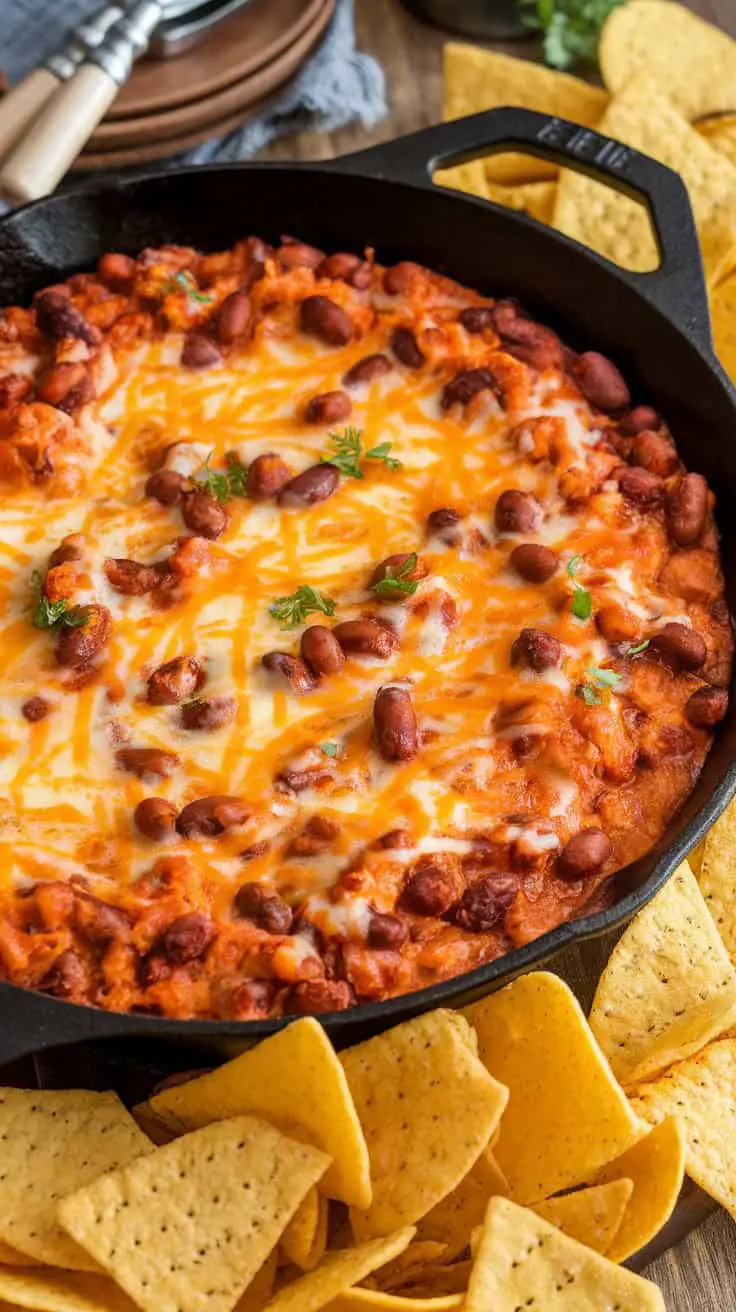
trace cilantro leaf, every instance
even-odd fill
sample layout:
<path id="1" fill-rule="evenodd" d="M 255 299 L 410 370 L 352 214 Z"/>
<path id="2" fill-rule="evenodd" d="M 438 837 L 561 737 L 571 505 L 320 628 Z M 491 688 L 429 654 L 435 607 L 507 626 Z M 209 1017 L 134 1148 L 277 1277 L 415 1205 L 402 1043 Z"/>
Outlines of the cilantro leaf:
<path id="1" fill-rule="evenodd" d="M 336 604 L 333 599 L 324 595 L 317 589 L 309 585 L 301 585 L 294 593 L 277 599 L 270 607 L 270 614 L 280 621 L 282 629 L 294 628 L 303 623 L 309 614 L 318 612 L 330 616 L 335 614 Z"/>
<path id="2" fill-rule="evenodd" d="M 220 502 L 224 502 L 227 498 L 229 493 L 228 477 L 211 469 L 210 462 L 214 453 L 210 452 L 205 461 L 203 468 L 203 476 L 199 478 L 191 477 L 190 482 L 195 489 L 207 491 Z"/>
<path id="3" fill-rule="evenodd" d="M 397 459 L 389 455 L 392 445 L 390 442 L 384 442 L 366 452 L 366 458 L 381 461 L 384 463 L 389 470 L 395 471 L 401 468 L 401 462 Z"/>
<path id="4" fill-rule="evenodd" d="M 411 580 L 407 576 L 412 573 L 417 564 L 417 553 L 411 553 L 400 567 L 388 566 L 384 577 L 373 584 L 371 589 L 377 596 L 390 599 L 404 595 L 412 595 L 418 590 L 419 580 Z"/>
<path id="5" fill-rule="evenodd" d="M 627 649 L 625 655 L 630 658 L 634 658 L 644 652 L 648 647 L 651 641 L 647 639 Z"/>
<path id="6" fill-rule="evenodd" d="M 327 742 L 320 744 L 320 749 L 327 757 L 334 758 L 338 755 L 338 746 L 337 742 L 331 741 L 327 741 Z"/>
<path id="7" fill-rule="evenodd" d="M 192 274 L 186 270 L 180 270 L 163 284 L 162 291 L 164 295 L 172 294 L 182 290 L 192 299 L 204 303 L 210 303 L 213 299 L 211 295 L 205 294 L 200 292 Z"/>
<path id="8" fill-rule="evenodd" d="M 227 468 L 226 477 L 230 495 L 244 498 L 247 494 L 247 479 L 248 471 L 247 467 L 241 464 L 235 454 L 231 452 L 227 457 Z"/>
<path id="9" fill-rule="evenodd" d="M 587 673 L 594 682 L 601 688 L 615 688 L 622 682 L 622 676 L 615 671 L 607 668 L 602 668 L 592 667 L 587 670 Z"/>
<path id="10" fill-rule="evenodd" d="M 43 591 L 43 583 L 40 573 L 34 570 L 31 576 L 31 587 L 35 597 L 35 601 L 32 618 L 33 626 L 39 629 L 49 629 L 59 626 L 73 628 L 83 627 L 87 622 L 88 616 L 81 611 L 79 607 L 70 607 L 68 601 L 62 598 L 52 602 Z"/>
<path id="11" fill-rule="evenodd" d="M 610 13 L 621 4 L 624 0 L 522 0 L 522 16 L 527 26 L 543 32 L 545 61 L 551 66 L 561 69 L 568 69 L 581 62 L 595 65 L 600 35 L 604 24 Z"/>
<path id="12" fill-rule="evenodd" d="M 362 457 L 362 430 L 347 425 L 343 433 L 329 432 L 328 437 L 333 446 L 334 450 L 332 454 L 322 457 L 322 461 L 335 465 L 344 476 L 360 479 L 364 477 L 360 469 L 360 461 Z"/>
<path id="13" fill-rule="evenodd" d="M 592 601 L 590 592 L 581 587 L 576 586 L 572 599 L 572 613 L 576 618 L 584 621 L 590 619 L 592 612 Z"/>
<path id="14" fill-rule="evenodd" d="M 583 562 L 583 557 L 579 553 L 571 557 L 566 566 L 566 571 L 569 577 L 573 578 Z"/>

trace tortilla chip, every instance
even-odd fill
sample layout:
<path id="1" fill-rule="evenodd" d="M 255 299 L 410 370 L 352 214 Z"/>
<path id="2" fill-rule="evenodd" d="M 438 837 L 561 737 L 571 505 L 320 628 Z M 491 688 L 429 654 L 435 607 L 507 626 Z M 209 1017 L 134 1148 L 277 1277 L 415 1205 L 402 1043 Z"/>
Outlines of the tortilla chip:
<path id="1" fill-rule="evenodd" d="M 399 1292 L 405 1298 L 429 1298 L 461 1293 L 465 1294 L 473 1261 L 467 1259 L 450 1265 L 436 1264 L 426 1267 L 421 1280 L 403 1286 Z"/>
<path id="2" fill-rule="evenodd" d="M 627 1148 L 639 1134 L 638 1122 L 614 1078 L 573 993 L 560 978 L 544 971 L 521 976 L 517 981 L 463 1011 L 478 1033 L 480 1057 L 494 1077 L 509 1088 L 510 1099 L 493 1153 L 509 1185 L 510 1196 L 522 1203 L 533 1203 L 588 1181 L 602 1166 Z"/>
<path id="3" fill-rule="evenodd" d="M 352 1248 L 326 1254 L 319 1266 L 280 1290 L 267 1305 L 268 1312 L 316 1312 L 323 1307 L 332 1306 L 332 1301 L 404 1251 L 415 1234 L 413 1227 L 406 1227 L 391 1235 L 371 1240 Z"/>
<path id="4" fill-rule="evenodd" d="M 286 1228 L 280 1240 L 281 1251 L 288 1261 L 304 1270 L 312 1270 L 319 1263 L 325 1252 L 327 1240 L 328 1210 L 328 1200 L 320 1195 L 316 1187 L 308 1192 Z"/>
<path id="5" fill-rule="evenodd" d="M 736 886 L 736 871 L 732 862 L 727 866 L 719 856 L 726 834 L 712 837 L 725 817 L 722 817 L 708 835 L 703 856 L 703 868 L 708 861 L 708 874 L 701 873 L 701 886 L 707 902 L 732 957 L 736 962 L 736 923 L 733 916 L 725 916 L 724 897 L 734 896 L 733 891 Z M 736 383 L 736 269 L 710 292 L 710 304 L 715 351 L 727 374 Z M 736 261 L 736 248 L 733 255 Z"/>
<path id="6" fill-rule="evenodd" d="M 736 167 L 736 114 L 723 114 L 695 123 L 696 130 L 709 141 L 713 148 L 726 157 Z"/>
<path id="7" fill-rule="evenodd" d="M 447 1312 L 464 1307 L 462 1294 L 418 1299 L 389 1294 L 384 1292 L 356 1288 L 334 1300 L 329 1306 L 329 1312 Z"/>
<path id="8" fill-rule="evenodd" d="M 651 1077 L 693 1054 L 736 1022 L 736 974 L 689 865 L 685 861 L 653 900 L 631 922 L 613 950 L 599 982 L 589 1018 L 590 1025 L 620 1083 L 628 1086 Z"/>
<path id="9" fill-rule="evenodd" d="M 426 1215 L 418 1223 L 417 1231 L 420 1238 L 437 1240 L 446 1246 L 445 1260 L 450 1262 L 468 1246 L 472 1229 L 482 1223 L 489 1199 L 496 1194 L 507 1195 L 508 1184 L 501 1172 L 490 1149 L 485 1149 L 472 1168 L 452 1192 L 443 1199 Z"/>
<path id="10" fill-rule="evenodd" d="M 684 6 L 664 0 L 630 0 L 626 4 L 613 10 L 604 27 L 599 45 L 598 58 L 604 81 L 610 91 L 618 93 L 632 75 L 640 71 L 648 71 L 684 117 L 689 119 L 723 110 L 733 110 L 736 99 L 736 42 L 720 30 L 697 17 Z"/>
<path id="11" fill-rule="evenodd" d="M 532 1210 L 563 1233 L 603 1255 L 608 1255 L 611 1244 L 620 1226 L 633 1191 L 633 1184 L 631 1180 L 621 1178 L 609 1183 L 587 1188 L 535 1204 Z"/>
<path id="12" fill-rule="evenodd" d="M 500 106 L 519 106 L 570 119 L 586 126 L 595 126 L 604 111 L 608 97 L 601 89 L 568 74 L 556 72 L 542 65 L 463 43 L 447 42 L 444 46 L 444 119 L 454 119 Z M 555 166 L 534 156 L 516 152 L 505 152 L 485 158 L 484 167 L 488 181 L 508 183 L 554 177 L 558 174 Z"/>
<path id="13" fill-rule="evenodd" d="M 208 1126 L 160 1148 L 67 1197 L 59 1204 L 58 1215 L 65 1228 L 113 1277 L 144 1312 L 200 1312 L 205 1303 L 210 1312 L 230 1312 L 263 1265 L 301 1201 L 327 1168 L 329 1160 L 320 1150 L 288 1138 L 266 1122 L 253 1117 L 241 1117 Z"/>
<path id="14" fill-rule="evenodd" d="M 105 1171 L 114 1170 L 153 1148 L 115 1094 L 84 1091 L 35 1091 L 0 1088 L 0 1132 L 3 1142 L 3 1171 L 0 1177 L 0 1239 L 39 1262 L 75 1270 L 99 1270 L 96 1264 L 63 1231 L 56 1218 L 57 1201 L 66 1194 L 91 1182 Z"/>
<path id="15" fill-rule="evenodd" d="M 357 1239 L 390 1232 L 423 1216 L 460 1183 L 489 1142 L 508 1100 L 508 1091 L 490 1076 L 471 1048 L 472 1034 L 458 1015 L 440 1009 L 411 1020 L 342 1054 L 344 1069 L 369 1148 L 374 1201 L 368 1210 L 351 1209 L 351 1221 Z"/>
<path id="16" fill-rule="evenodd" d="M 700 873 L 703 855 L 705 847 L 705 838 L 696 847 L 691 850 L 687 857 L 687 861 L 694 875 L 698 878 Z"/>
<path id="17" fill-rule="evenodd" d="M 679 1064 L 655 1082 L 640 1086 L 631 1101 L 635 1112 L 652 1125 L 674 1115 L 683 1120 L 687 1139 L 686 1162 L 687 1174 L 736 1219 L 736 1136 L 734 1132 L 734 1108 L 736 1104 L 736 1039 L 728 1038 L 714 1043 L 696 1056 Z"/>
<path id="18" fill-rule="evenodd" d="M 626 1312 L 666 1312 L 662 1294 L 652 1283 L 620 1267 L 564 1234 L 534 1213 L 506 1199 L 496 1198 L 490 1201 L 463 1308 L 467 1312 L 514 1312 L 528 1308 L 546 1312 L 586 1312 L 617 1307 Z"/>
<path id="19" fill-rule="evenodd" d="M 433 1241 L 415 1240 L 400 1254 L 375 1272 L 364 1282 L 367 1286 L 388 1292 L 400 1292 L 405 1285 L 423 1280 L 425 1271 L 433 1266 L 440 1266 L 445 1254 L 445 1245 Z"/>
<path id="20" fill-rule="evenodd" d="M 639 72 L 611 102 L 600 124 L 601 132 L 654 157 L 680 174 L 687 187 L 699 234 L 708 281 L 717 282 L 736 240 L 736 169 L 701 136 L 677 112 L 648 75 Z M 553 220 L 554 226 L 616 263 L 633 270 L 650 271 L 659 265 L 657 246 L 646 207 L 582 175 L 564 169 L 560 176 Z"/>
<path id="21" fill-rule="evenodd" d="M 511 186 L 488 180 L 483 160 L 474 160 L 468 163 L 437 171 L 432 178 L 436 185 L 459 190 L 527 214 L 543 223 L 551 223 L 554 207 L 556 191 L 556 181 L 534 181 Z"/>
<path id="22" fill-rule="evenodd" d="M 662 1229 L 676 1206 L 684 1178 L 686 1150 L 686 1141 L 683 1124 L 675 1115 L 663 1121 L 617 1159 L 602 1170 L 598 1178 L 600 1182 L 617 1181 L 623 1178 L 633 1183 L 633 1191 L 623 1219 L 606 1254 L 614 1261 L 622 1262 L 645 1246 Z"/>
<path id="23" fill-rule="evenodd" d="M 0 1266 L 12 1266 L 32 1267 L 43 1264 L 5 1243 L 0 1240 Z"/>
<path id="24" fill-rule="evenodd" d="M 733 961 L 736 961 L 736 917 L 733 910 L 736 903 L 736 803 L 732 802 L 710 830 L 705 841 L 699 877 L 699 886 L 718 931 Z M 736 379 L 736 277 L 724 295 L 725 305 L 731 299 L 730 331 L 732 335 L 732 373 Z M 714 334 L 716 341 L 716 349 L 728 371 L 728 365 L 719 350 L 719 325 L 714 311 Z M 713 297 L 719 297 L 723 289 L 719 288 Z"/>
<path id="25" fill-rule="evenodd" d="M 236 1312 L 262 1312 L 272 1295 L 278 1264 L 278 1249 L 274 1248 L 271 1254 L 261 1268 L 236 1305 Z"/>
<path id="26" fill-rule="evenodd" d="M 35 1312 L 136 1312 L 135 1305 L 115 1282 L 104 1276 L 83 1272 L 41 1268 L 37 1270 L 12 1271 L 0 1270 L 0 1299 L 19 1307 L 31 1309 Z"/>
<path id="27" fill-rule="evenodd" d="M 371 1198 L 368 1152 L 341 1065 L 322 1027 L 312 1017 L 301 1019 L 211 1073 L 156 1095 L 144 1106 L 177 1133 L 197 1129 L 211 1122 L 245 1114 L 262 1115 L 287 1133 L 320 1147 L 334 1161 L 320 1183 L 320 1190 L 356 1207 L 369 1207 Z"/>

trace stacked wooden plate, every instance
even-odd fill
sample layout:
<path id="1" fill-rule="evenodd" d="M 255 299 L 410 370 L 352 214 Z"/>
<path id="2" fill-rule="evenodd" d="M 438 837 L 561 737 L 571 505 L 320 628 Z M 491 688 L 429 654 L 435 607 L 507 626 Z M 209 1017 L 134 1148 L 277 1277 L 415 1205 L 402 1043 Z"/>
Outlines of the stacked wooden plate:
<path id="1" fill-rule="evenodd" d="M 216 25 L 185 53 L 171 59 L 141 59 L 74 167 L 88 169 L 115 167 L 148 161 L 179 153 L 213 137 L 220 136 L 240 125 L 269 96 L 290 79 L 319 42 L 332 15 L 336 0 L 252 0 L 251 4 Z"/>

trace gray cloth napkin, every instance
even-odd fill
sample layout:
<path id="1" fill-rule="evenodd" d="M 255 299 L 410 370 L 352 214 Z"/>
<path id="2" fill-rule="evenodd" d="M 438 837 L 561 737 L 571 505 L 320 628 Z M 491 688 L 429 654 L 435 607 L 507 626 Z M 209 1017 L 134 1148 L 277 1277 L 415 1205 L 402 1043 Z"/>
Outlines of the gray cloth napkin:
<path id="1" fill-rule="evenodd" d="M 335 14 L 321 43 L 286 88 L 277 92 L 257 113 L 225 138 L 209 141 L 176 160 L 197 163 L 236 160 L 250 156 L 281 135 L 307 129 L 331 131 L 355 120 L 370 128 L 387 113 L 383 72 L 375 59 L 356 50 L 354 15 L 354 0 L 337 0 Z M 60 45 L 66 31 L 101 7 L 101 0 L 0 0 L 0 64 L 12 83 L 39 64 Z"/>

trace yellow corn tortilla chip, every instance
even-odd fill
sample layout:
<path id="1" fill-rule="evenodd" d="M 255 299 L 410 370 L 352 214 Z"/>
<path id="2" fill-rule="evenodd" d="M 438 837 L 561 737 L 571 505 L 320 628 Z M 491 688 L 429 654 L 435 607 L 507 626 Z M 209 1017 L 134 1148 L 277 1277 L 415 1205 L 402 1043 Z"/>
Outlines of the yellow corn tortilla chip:
<path id="1" fill-rule="evenodd" d="M 313 1187 L 305 1197 L 283 1233 L 280 1243 L 281 1251 L 288 1261 L 305 1270 L 311 1270 L 319 1263 L 326 1249 L 328 1220 L 328 1200 L 320 1195 L 317 1189 Z"/>
<path id="2" fill-rule="evenodd" d="M 604 111 L 608 97 L 601 89 L 568 74 L 556 72 L 542 65 L 463 43 L 447 42 L 444 47 L 444 101 L 443 116 L 447 121 L 501 106 L 520 106 L 567 118 L 587 126 L 594 126 Z M 512 151 L 485 158 L 484 164 L 487 180 L 509 183 L 555 177 L 558 171 L 554 165 L 530 155 Z"/>
<path id="3" fill-rule="evenodd" d="M 236 1305 L 235 1312 L 262 1312 L 272 1295 L 278 1264 L 278 1248 L 274 1249 Z"/>
<path id="4" fill-rule="evenodd" d="M 700 889 L 719 933 L 733 961 L 736 961 L 736 917 L 733 910 L 736 905 L 736 803 L 732 802 L 710 830 L 705 841 L 699 877 Z M 726 290 L 719 288 L 712 295 L 715 300 L 723 294 L 725 304 L 731 299 L 730 327 L 732 356 L 731 369 L 719 349 L 720 328 L 714 312 L 714 334 L 717 351 L 727 369 L 736 380 L 736 276 Z"/>
<path id="5" fill-rule="evenodd" d="M 36 1260 L 0 1240 L 0 1266 L 13 1266 L 33 1267 L 37 1265 L 43 1265 Z"/>
<path id="6" fill-rule="evenodd" d="M 245 1114 L 263 1115 L 290 1135 L 307 1140 L 334 1159 L 319 1188 L 327 1194 L 359 1207 L 367 1207 L 371 1200 L 368 1151 L 340 1063 L 322 1027 L 312 1018 L 302 1018 L 213 1072 L 154 1096 L 144 1107 L 177 1133 L 202 1127 L 217 1120 Z"/>
<path id="7" fill-rule="evenodd" d="M 540 1312 L 589 1312 L 619 1308 L 621 1312 L 666 1312 L 662 1294 L 652 1283 L 620 1267 L 564 1234 L 534 1213 L 508 1200 L 496 1197 L 490 1201 L 463 1308 L 467 1312 L 515 1312 L 529 1307 Z"/>
<path id="8" fill-rule="evenodd" d="M 419 1238 L 442 1242 L 446 1247 L 445 1259 L 450 1262 L 468 1246 L 472 1229 L 482 1223 L 489 1199 L 496 1194 L 507 1195 L 508 1184 L 500 1170 L 490 1149 L 485 1149 L 471 1169 L 454 1190 L 443 1199 L 425 1216 L 416 1224 Z"/>
<path id="9" fill-rule="evenodd" d="M 606 1254 L 614 1261 L 622 1262 L 639 1250 L 659 1233 L 676 1206 L 684 1178 L 686 1150 L 686 1139 L 682 1122 L 672 1115 L 655 1127 L 617 1159 L 602 1170 L 598 1178 L 600 1182 L 614 1182 L 623 1178 L 633 1183 L 633 1191 L 621 1223 Z"/>
<path id="10" fill-rule="evenodd" d="M 489 180 L 486 176 L 483 160 L 474 160 L 468 163 L 437 171 L 432 178 L 436 185 L 460 190 L 515 210 L 524 212 L 543 223 L 550 223 L 553 215 L 556 191 L 556 182 L 543 180 L 523 183 L 511 186 Z"/>
<path id="11" fill-rule="evenodd" d="M 599 982 L 589 1018 L 590 1026 L 619 1081 L 626 1087 L 651 1077 L 698 1051 L 736 1022 L 736 973 L 696 881 L 685 861 L 653 900 L 631 922 L 613 950 Z"/>
<path id="12" fill-rule="evenodd" d="M 330 1160 L 320 1150 L 288 1138 L 266 1122 L 253 1117 L 239 1117 L 195 1131 L 103 1177 L 61 1201 L 57 1214 L 67 1231 L 90 1253 L 145 1312 L 203 1312 L 229 1312 L 258 1273 L 305 1194 L 323 1174 Z"/>
<path id="13" fill-rule="evenodd" d="M 371 1240 L 350 1249 L 327 1253 L 318 1267 L 281 1289 L 267 1305 L 268 1312 L 315 1312 L 324 1307 L 331 1306 L 333 1300 L 364 1279 L 374 1271 L 399 1255 L 410 1244 L 415 1232 L 413 1227 L 406 1227 L 391 1235 Z"/>
<path id="14" fill-rule="evenodd" d="M 438 1264 L 426 1267 L 421 1281 L 402 1287 L 401 1294 L 403 1298 L 429 1298 L 465 1292 L 472 1267 L 472 1260 L 468 1259 L 450 1265 Z"/>
<path id="15" fill-rule="evenodd" d="M 611 102 L 601 122 L 599 131 L 656 158 L 680 174 L 687 187 L 699 234 L 706 273 L 710 282 L 718 281 L 736 240 L 736 169 L 681 117 L 650 77 L 639 72 Z M 580 174 L 563 169 L 558 185 L 553 221 L 555 227 L 623 267 L 647 272 L 659 266 L 658 250 L 646 207 Z"/>
<path id="16" fill-rule="evenodd" d="M 736 926 L 733 915 L 728 914 L 728 902 L 724 903 L 724 898 L 732 897 L 736 882 L 732 856 L 730 865 L 725 865 L 725 852 L 722 859 L 720 854 L 729 831 L 727 827 L 713 836 L 725 817 L 721 818 L 706 837 L 700 876 L 701 887 L 709 908 L 733 960 L 736 961 Z M 734 253 L 734 272 L 710 291 L 710 310 L 713 327 L 713 340 L 718 358 L 732 381 L 736 384 L 736 247 Z M 734 822 L 730 821 L 730 829 L 734 830 Z"/>
<path id="17" fill-rule="evenodd" d="M 508 1100 L 507 1090 L 490 1076 L 472 1050 L 472 1034 L 459 1015 L 440 1010 L 413 1019 L 342 1054 L 343 1066 L 368 1145 L 374 1199 L 368 1210 L 351 1209 L 352 1226 L 357 1239 L 388 1233 L 402 1225 L 414 1223 L 457 1186 L 489 1142 Z"/>
<path id="18" fill-rule="evenodd" d="M 720 30 L 697 17 L 688 9 L 669 0 L 631 0 L 613 11 L 604 26 L 597 54 L 604 81 L 611 92 L 618 92 L 633 74 L 641 70 L 650 73 L 682 114 L 689 119 L 723 110 L 732 110 L 736 101 L 736 42 Z"/>
<path id="19" fill-rule="evenodd" d="M 600 1254 L 610 1256 L 610 1248 L 621 1224 L 634 1188 L 632 1180 L 620 1178 L 609 1183 L 589 1187 L 573 1193 L 550 1199 L 534 1205 L 534 1212 L 566 1235 Z"/>
<path id="20" fill-rule="evenodd" d="M 0 1239 L 39 1262 L 75 1270 L 98 1270 L 96 1264 L 75 1244 L 57 1223 L 56 1204 L 64 1195 L 91 1182 L 105 1171 L 112 1170 L 153 1149 L 151 1144 L 115 1094 L 84 1091 L 34 1091 L 15 1089 L 0 1089 L 0 1133 L 3 1143 L 3 1169 L 0 1175 Z"/>
<path id="21" fill-rule="evenodd" d="M 736 166 L 736 114 L 723 114 L 693 124 L 697 131 L 708 140 L 714 148 Z"/>
<path id="22" fill-rule="evenodd" d="M 356 1288 L 334 1300 L 329 1306 L 329 1312 L 451 1312 L 455 1309 L 464 1307 L 462 1294 L 418 1299 L 360 1288 Z"/>
<path id="23" fill-rule="evenodd" d="M 705 845 L 705 838 L 688 854 L 687 861 L 693 873 L 697 878 L 699 877 Z"/>
<path id="24" fill-rule="evenodd" d="M 533 1203 L 589 1180 L 602 1166 L 627 1148 L 638 1135 L 638 1122 L 605 1059 L 570 988 L 555 975 L 537 971 L 520 978 L 506 988 L 470 1006 L 463 1013 L 478 1033 L 480 1057 L 493 1076 L 509 1089 L 509 1102 L 493 1153 L 509 1185 L 510 1196 L 522 1203 Z"/>
<path id="25" fill-rule="evenodd" d="M 445 1253 L 445 1245 L 434 1241 L 414 1240 L 403 1252 L 372 1274 L 364 1283 L 368 1286 L 388 1292 L 399 1292 L 403 1286 L 422 1278 L 425 1270 L 440 1263 Z"/>
<path id="26" fill-rule="evenodd" d="M 115 1282 L 106 1277 L 86 1272 L 66 1271 L 50 1268 L 34 1270 L 12 1271 L 0 1270 L 0 1298 L 10 1304 L 38 1312 L 136 1312 L 136 1306 Z"/>
<path id="27" fill-rule="evenodd" d="M 715 1042 L 696 1056 L 674 1067 L 657 1081 L 639 1086 L 631 1101 L 635 1112 L 650 1124 L 656 1124 L 671 1116 L 677 1116 L 683 1121 L 687 1140 L 686 1159 L 687 1174 L 736 1219 L 736 1136 L 734 1132 L 734 1108 L 736 1104 L 736 1039 L 730 1038 Z"/>

